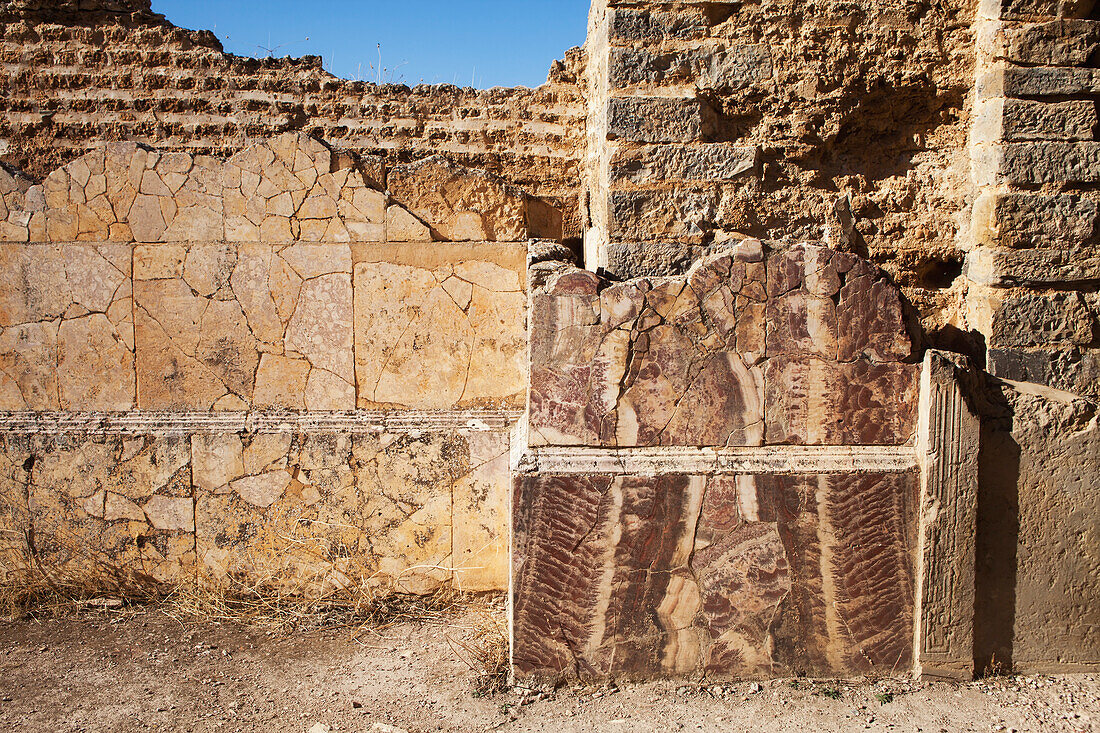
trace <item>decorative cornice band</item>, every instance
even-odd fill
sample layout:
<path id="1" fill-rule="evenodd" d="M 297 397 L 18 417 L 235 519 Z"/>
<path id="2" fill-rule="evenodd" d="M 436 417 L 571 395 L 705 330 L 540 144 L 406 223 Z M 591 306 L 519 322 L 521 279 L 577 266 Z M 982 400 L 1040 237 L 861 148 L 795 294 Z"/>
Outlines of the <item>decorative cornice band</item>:
<path id="1" fill-rule="evenodd" d="M 513 469 L 516 473 L 553 475 L 602 474 L 650 476 L 670 474 L 804 474 L 872 472 L 909 472 L 918 467 L 915 449 L 911 446 L 768 446 L 762 447 L 721 448 L 661 447 L 647 448 L 538 447 L 513 455 Z"/>
<path id="2" fill-rule="evenodd" d="M 122 435 L 179 435 L 221 433 L 254 433 L 265 434 L 293 432 L 350 434 L 465 431 L 470 432 L 491 432 L 507 430 L 520 419 L 522 412 L 513 410 L 453 410 L 449 411 L 416 411 L 296 412 L 142 412 L 0 412 L 0 434 L 28 434 L 51 435 L 79 434 Z"/>

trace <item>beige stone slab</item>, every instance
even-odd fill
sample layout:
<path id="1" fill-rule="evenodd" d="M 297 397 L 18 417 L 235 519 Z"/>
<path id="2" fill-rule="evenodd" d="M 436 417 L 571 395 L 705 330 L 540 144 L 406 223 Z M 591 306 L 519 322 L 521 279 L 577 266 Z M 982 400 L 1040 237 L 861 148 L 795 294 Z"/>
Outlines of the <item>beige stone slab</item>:
<path id="1" fill-rule="evenodd" d="M 355 407 L 352 331 L 351 253 L 347 244 L 333 243 L 278 245 L 255 243 L 231 244 L 205 242 L 137 247 L 134 260 L 143 264 L 135 270 L 135 311 L 137 315 L 137 363 L 139 404 L 145 409 L 233 409 L 253 405 L 261 409 L 289 409 L 346 410 Z"/>
<path id="2" fill-rule="evenodd" d="M 194 569 L 193 502 L 190 485 L 190 450 L 186 438 L 148 438 L 133 440 L 120 437 L 26 436 L 9 438 L 5 444 L 8 460 L 19 461 L 26 472 L 28 504 L 34 533 L 36 561 L 59 577 L 78 582 L 111 575 L 141 574 L 162 582 L 176 582 L 191 577 Z"/>
<path id="3" fill-rule="evenodd" d="M 471 471 L 457 480 L 453 486 L 452 507 L 454 581 L 456 588 L 466 591 L 477 592 L 505 589 L 508 583 L 510 496 L 511 478 L 508 433 L 476 433 L 466 437 L 470 450 Z"/>
<path id="4" fill-rule="evenodd" d="M 247 475 L 231 482 L 225 488 L 199 492 L 197 508 L 197 540 L 203 573 L 213 582 L 225 582 L 230 576 L 262 579 L 263 583 L 289 591 L 311 592 L 354 584 L 418 593 L 430 592 L 451 578 L 452 550 L 451 519 L 452 483 L 471 472 L 470 447 L 461 435 L 439 433 L 430 435 L 331 435 L 247 436 L 242 439 Z M 503 574 L 506 565 L 500 564 L 494 571 Z"/>
<path id="5" fill-rule="evenodd" d="M 134 405 L 133 335 L 130 272 L 130 246 L 101 243 L 57 245 L 36 244 L 0 246 L 0 378 L 0 408 L 15 409 L 127 410 Z"/>
<path id="6" fill-rule="evenodd" d="M 519 272 L 492 262 L 462 258 L 458 251 L 455 259 L 431 265 L 360 261 L 355 267 L 355 353 L 359 408 L 392 406 L 416 409 L 443 409 L 468 406 L 517 406 L 522 404 L 526 358 L 525 297 Z"/>

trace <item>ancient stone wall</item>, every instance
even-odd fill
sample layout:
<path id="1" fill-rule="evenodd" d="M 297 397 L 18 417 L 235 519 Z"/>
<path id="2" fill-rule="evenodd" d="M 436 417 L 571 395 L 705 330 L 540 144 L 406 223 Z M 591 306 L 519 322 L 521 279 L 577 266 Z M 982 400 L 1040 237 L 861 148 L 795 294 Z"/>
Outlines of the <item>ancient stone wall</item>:
<path id="1" fill-rule="evenodd" d="M 691 3 L 671 1 L 601 0 L 593 2 L 588 45 L 590 147 L 585 170 L 589 200 L 587 262 L 623 276 L 681 272 L 710 244 L 745 236 L 818 240 L 869 255 L 902 285 L 931 332 L 953 323 L 961 328 L 961 288 L 951 289 L 961 268 L 959 214 L 970 201 L 967 146 L 975 56 L 972 26 L 976 7 L 972 0 L 925 3 L 890 0 L 866 3 L 831 0 Z"/>
<path id="2" fill-rule="evenodd" d="M 179 29 L 150 11 L 148 1 L 44 3 L 19 0 L 0 2 L 0 66 L 4 78 L 0 103 L 0 160 L 40 177 L 107 140 L 129 140 L 194 154 L 227 156 L 271 135 L 292 131 L 306 132 L 350 151 L 383 155 L 392 163 L 408 162 L 431 154 L 446 154 L 451 160 L 493 172 L 564 210 L 570 235 L 577 236 L 576 205 L 584 124 L 583 104 L 574 78 L 582 61 L 577 51 L 555 66 L 550 83 L 538 88 L 476 90 L 448 85 L 378 85 L 339 79 L 322 70 L 320 57 L 293 59 L 253 59 L 227 55 L 211 32 Z"/>
<path id="3" fill-rule="evenodd" d="M 986 338 L 989 371 L 1005 378 L 1045 384 L 1096 399 L 1100 396 L 1100 301 L 1096 293 L 1100 278 L 1100 200 L 1095 193 L 1100 177 L 1100 118 L 1096 112 L 1100 89 L 1100 22 L 1088 19 L 1092 3 L 1022 2 L 984 2 L 979 35 L 978 103 L 971 139 L 974 175 L 981 194 L 975 204 L 966 273 L 972 284 L 968 297 L 968 319 Z"/>
<path id="4" fill-rule="evenodd" d="M 350 584 L 424 593 L 449 580 L 471 590 L 512 588 L 513 660 L 518 674 L 575 677 L 899 673 L 962 679 L 1002 664 L 1026 671 L 1097 668 L 1100 449 L 1097 443 L 1100 331 L 1097 259 L 1099 8 L 1091 0 L 947 0 L 940 2 L 595 0 L 585 52 L 571 51 L 538 90 L 379 86 L 333 79 L 316 58 L 252 60 L 226 55 L 210 33 L 176 29 L 141 0 L 6 1 L 0 4 L 0 62 L 7 72 L 1 118 L 0 219 L 0 575 L 46 568 L 75 575 L 119 570 L 165 581 L 256 582 L 300 593 Z M 565 246 L 583 232 L 582 262 Z"/>
<path id="5" fill-rule="evenodd" d="M 290 133 L 244 149 L 227 160 L 114 143 L 85 154 L 32 186 L 9 175 L 0 254 L 0 426 L 3 441 L 4 567 L 9 572 L 36 566 L 74 574 L 110 570 L 166 580 L 242 578 L 303 592 L 340 584 L 377 585 L 421 592 L 450 579 L 468 589 L 500 589 L 506 584 L 508 427 L 523 402 L 526 382 L 525 269 L 531 198 L 491 175 L 432 158 L 390 170 L 397 195 L 382 192 L 361 172 L 382 162 L 341 157 L 313 138 Z"/>

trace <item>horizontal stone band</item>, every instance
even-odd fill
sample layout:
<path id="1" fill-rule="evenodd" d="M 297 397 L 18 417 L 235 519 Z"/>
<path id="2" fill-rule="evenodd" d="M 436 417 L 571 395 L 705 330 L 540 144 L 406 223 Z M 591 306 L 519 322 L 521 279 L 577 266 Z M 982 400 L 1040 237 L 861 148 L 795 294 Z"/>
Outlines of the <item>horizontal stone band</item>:
<path id="1" fill-rule="evenodd" d="M 717 449 L 713 448 L 669 447 L 635 448 L 541 447 L 513 454 L 513 470 L 518 473 L 551 475 L 560 474 L 614 474 L 650 476 L 674 474 L 804 474 L 868 472 L 909 472 L 917 467 L 916 453 L 912 446 L 768 446 Z"/>
<path id="2" fill-rule="evenodd" d="M 345 412 L 154 412 L 138 411 L 122 412 L 0 412 L 0 434 L 33 434 L 174 435 L 221 433 L 256 433 L 265 434 L 294 432 L 325 433 L 430 432 L 452 431 L 489 432 L 506 430 L 518 421 L 522 413 L 514 410 L 454 410 L 450 411 L 367 411 Z"/>

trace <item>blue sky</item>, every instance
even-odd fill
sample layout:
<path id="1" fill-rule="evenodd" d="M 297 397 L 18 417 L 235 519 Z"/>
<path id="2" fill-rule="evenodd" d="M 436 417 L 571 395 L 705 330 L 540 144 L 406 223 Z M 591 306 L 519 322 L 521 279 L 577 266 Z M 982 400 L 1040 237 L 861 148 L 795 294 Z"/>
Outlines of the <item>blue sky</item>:
<path id="1" fill-rule="evenodd" d="M 566 49 L 584 42 L 589 0 L 153 0 L 153 8 L 179 27 L 213 30 L 229 52 L 251 56 L 322 55 L 326 70 L 344 78 L 377 81 L 379 42 L 387 80 L 402 83 L 455 83 L 461 86 L 536 86 L 544 82 L 551 62 L 562 57 Z"/>

